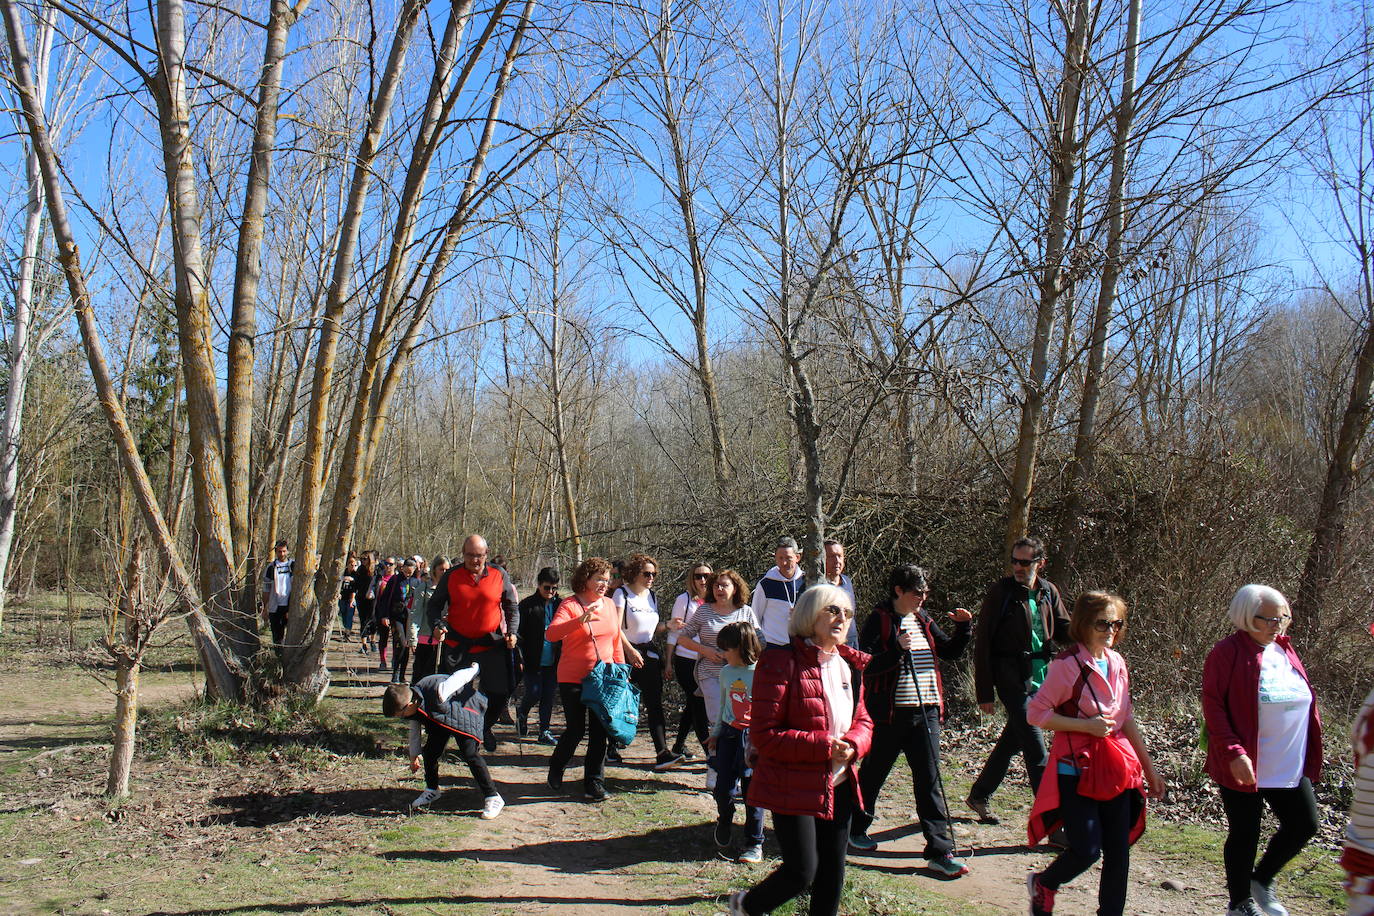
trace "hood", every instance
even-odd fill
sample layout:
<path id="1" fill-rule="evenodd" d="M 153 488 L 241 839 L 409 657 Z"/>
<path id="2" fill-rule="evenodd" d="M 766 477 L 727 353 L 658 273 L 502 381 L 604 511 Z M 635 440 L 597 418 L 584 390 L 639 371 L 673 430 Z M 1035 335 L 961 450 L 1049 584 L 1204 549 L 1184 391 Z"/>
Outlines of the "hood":
<path id="1" fill-rule="evenodd" d="M 799 565 L 796 575 L 790 578 L 782 574 L 775 564 L 762 578 L 769 579 L 785 582 L 794 582 L 798 580 L 804 579 L 804 573 Z"/>

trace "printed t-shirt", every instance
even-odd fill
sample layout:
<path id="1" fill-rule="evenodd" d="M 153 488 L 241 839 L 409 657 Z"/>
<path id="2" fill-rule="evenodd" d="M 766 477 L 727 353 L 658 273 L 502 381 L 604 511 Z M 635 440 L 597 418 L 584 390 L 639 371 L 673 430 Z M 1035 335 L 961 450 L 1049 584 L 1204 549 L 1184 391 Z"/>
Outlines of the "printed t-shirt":
<path id="1" fill-rule="evenodd" d="M 1292 665 L 1283 648 L 1272 642 L 1262 651 L 1259 687 L 1259 731 L 1257 747 L 1257 788 L 1293 788 L 1302 780 L 1306 749 L 1308 720 L 1312 697 L 1310 687 Z"/>

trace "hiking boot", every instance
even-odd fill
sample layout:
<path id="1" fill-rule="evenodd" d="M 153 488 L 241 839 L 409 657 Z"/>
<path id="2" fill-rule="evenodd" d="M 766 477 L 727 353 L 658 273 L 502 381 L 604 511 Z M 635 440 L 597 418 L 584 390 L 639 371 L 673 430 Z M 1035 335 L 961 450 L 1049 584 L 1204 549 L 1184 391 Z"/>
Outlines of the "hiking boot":
<path id="1" fill-rule="evenodd" d="M 1261 909 L 1253 898 L 1247 898 L 1238 904 L 1229 908 L 1227 912 L 1226 916 L 1265 916 L 1264 911 Z"/>
<path id="2" fill-rule="evenodd" d="M 1030 916 L 1052 916 L 1056 891 L 1045 887 L 1040 884 L 1037 873 L 1032 872 L 1027 875 L 1026 881 L 1029 897 L 1029 910 Z"/>
<path id="3" fill-rule="evenodd" d="M 729 847 L 731 843 L 732 830 L 733 826 L 731 822 L 719 818 L 714 825 L 713 836 L 716 846 L 722 849 Z"/>
<path id="4" fill-rule="evenodd" d="M 989 804 L 989 800 L 984 798 L 978 798 L 970 796 L 965 802 L 966 806 L 976 814 L 980 823 L 995 825 L 1000 823 L 1000 818 L 995 815 L 992 811 Z"/>
<path id="5" fill-rule="evenodd" d="M 601 802 L 606 800 L 609 794 L 601 781 L 594 780 L 584 784 L 584 794 L 589 801 L 596 802 Z"/>
<path id="6" fill-rule="evenodd" d="M 657 760 L 652 769 L 656 772 L 663 772 L 671 769 L 679 765 L 683 762 L 683 755 L 668 751 L 664 751 L 657 756 Z"/>
<path id="7" fill-rule="evenodd" d="M 1250 883 L 1251 896 L 1258 907 L 1266 916 L 1289 916 L 1288 910 L 1278 899 L 1272 889 L 1272 885 L 1266 885 L 1252 879 Z"/>
<path id="8" fill-rule="evenodd" d="M 440 797 L 441 793 L 441 789 L 433 789 L 427 788 L 416 798 L 411 802 L 409 806 L 411 810 L 419 810 L 427 807 Z"/>
<path id="9" fill-rule="evenodd" d="M 561 792 L 564 788 L 563 779 L 563 770 L 558 770 L 550 769 L 546 778 L 547 783 L 553 790 Z"/>
<path id="10" fill-rule="evenodd" d="M 941 876 L 952 878 L 956 878 L 969 873 L 968 865 L 948 853 L 927 861 L 927 867 Z"/>
<path id="11" fill-rule="evenodd" d="M 481 819 L 491 820 L 499 815 L 503 809 L 505 805 L 503 798 L 499 795 L 494 795 L 486 798 L 480 815 Z"/>
<path id="12" fill-rule="evenodd" d="M 484 750 L 488 753 L 492 753 L 496 750 L 497 744 L 497 739 L 492 729 L 489 728 L 485 730 L 482 743 Z"/>
<path id="13" fill-rule="evenodd" d="M 848 839 L 849 846 L 853 849 L 863 851 L 868 851 L 876 849 L 878 845 L 877 841 L 872 838 L 865 832 L 851 833 Z"/>
<path id="14" fill-rule="evenodd" d="M 623 759 L 618 749 L 608 746 L 606 753 L 606 761 L 610 763 L 620 764 L 623 763 Z"/>
<path id="15" fill-rule="evenodd" d="M 763 862 L 763 849 L 761 843 L 746 845 L 739 855 L 739 862 L 749 864 L 755 864 Z"/>
<path id="16" fill-rule="evenodd" d="M 557 742 L 557 739 L 550 730 L 546 729 L 541 732 L 538 741 L 539 744 L 549 746 L 556 746 Z"/>

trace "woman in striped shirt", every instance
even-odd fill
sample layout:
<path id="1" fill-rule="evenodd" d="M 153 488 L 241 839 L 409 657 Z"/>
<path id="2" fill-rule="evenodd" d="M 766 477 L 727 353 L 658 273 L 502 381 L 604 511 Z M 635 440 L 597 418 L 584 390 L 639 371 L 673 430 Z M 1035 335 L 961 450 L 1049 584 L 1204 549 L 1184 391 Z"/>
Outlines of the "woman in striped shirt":
<path id="1" fill-rule="evenodd" d="M 949 878 L 967 874 L 967 865 L 955 858 L 948 813 L 939 775 L 939 736 L 944 707 L 944 691 L 937 660 L 959 658 L 972 635 L 972 614 L 960 607 L 946 615 L 955 623 L 954 635 L 946 635 L 923 607 L 929 591 L 925 569 L 907 563 L 893 569 L 889 577 L 890 596 L 869 615 L 859 636 L 859 648 L 873 656 L 864 673 L 866 705 L 874 722 L 873 745 L 860 770 L 860 787 L 866 810 L 855 812 L 851 825 L 850 846 L 860 850 L 874 850 L 878 844 L 867 833 L 876 809 L 876 799 L 899 754 L 904 754 L 911 772 L 916 805 L 926 843 L 924 854 L 929 868 Z"/>

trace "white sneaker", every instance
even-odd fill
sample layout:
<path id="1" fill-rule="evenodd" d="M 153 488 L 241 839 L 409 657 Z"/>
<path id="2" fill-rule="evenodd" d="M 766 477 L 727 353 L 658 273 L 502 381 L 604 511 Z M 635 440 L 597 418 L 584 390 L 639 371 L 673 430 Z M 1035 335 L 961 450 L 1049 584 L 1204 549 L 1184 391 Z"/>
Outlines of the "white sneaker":
<path id="1" fill-rule="evenodd" d="M 1288 910 L 1278 899 L 1274 893 L 1271 885 L 1264 885 L 1252 879 L 1250 883 L 1251 895 L 1259 909 L 1267 916 L 1289 916 Z"/>
<path id="2" fill-rule="evenodd" d="M 441 796 L 441 789 L 427 789 L 409 804 L 412 810 L 417 810 L 427 807 Z"/>
<path id="3" fill-rule="evenodd" d="M 499 795 L 494 795 L 486 798 L 481 812 L 480 817 L 488 820 L 493 819 L 499 815 L 503 809 L 505 805 L 503 798 Z"/>

